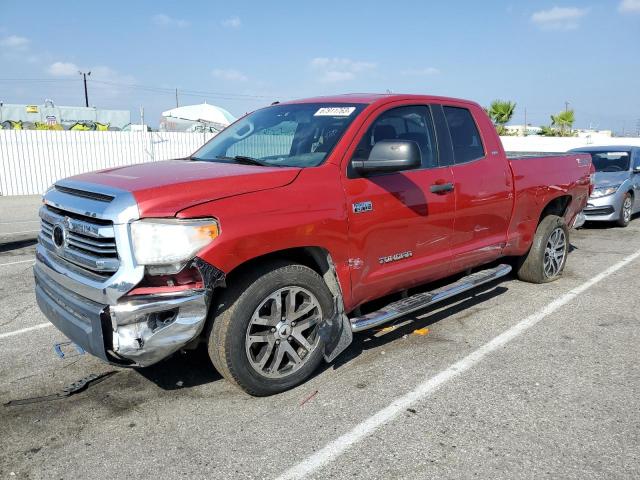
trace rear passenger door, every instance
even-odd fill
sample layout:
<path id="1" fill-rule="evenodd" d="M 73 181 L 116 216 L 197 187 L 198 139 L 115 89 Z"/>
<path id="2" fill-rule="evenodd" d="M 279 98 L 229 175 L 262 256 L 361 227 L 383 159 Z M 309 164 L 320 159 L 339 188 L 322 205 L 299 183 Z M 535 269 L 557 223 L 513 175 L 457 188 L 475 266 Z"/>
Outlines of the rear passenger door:
<path id="1" fill-rule="evenodd" d="M 452 247 L 453 260 L 452 267 L 454 271 L 460 271 L 486 263 L 500 257 L 505 244 L 513 202 L 512 173 L 501 147 L 493 126 L 477 106 L 465 104 L 456 105 L 442 105 L 442 112 L 449 134 L 454 161 L 453 170 L 455 186 L 456 210 Z M 481 132 L 488 132 L 484 137 Z"/>
<path id="2" fill-rule="evenodd" d="M 453 191 L 444 187 L 454 185 L 450 166 L 440 167 L 434 126 L 429 105 L 395 105 L 381 108 L 368 117 L 347 153 L 348 162 L 344 185 L 348 206 L 350 244 L 352 248 L 350 255 L 353 303 L 358 304 L 393 292 L 448 275 L 451 259 L 449 244 L 452 236 L 455 205 Z M 412 140 L 420 146 L 423 168 L 398 172 L 361 176 L 350 167 L 353 160 L 367 160 L 374 144 L 380 141 L 396 139 Z M 436 192 L 431 190 L 437 185 Z"/>

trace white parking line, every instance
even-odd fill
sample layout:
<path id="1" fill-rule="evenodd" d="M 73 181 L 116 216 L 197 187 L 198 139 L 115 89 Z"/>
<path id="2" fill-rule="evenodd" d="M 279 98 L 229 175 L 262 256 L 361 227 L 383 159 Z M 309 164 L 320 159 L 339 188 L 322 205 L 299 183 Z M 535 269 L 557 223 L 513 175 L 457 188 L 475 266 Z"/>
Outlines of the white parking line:
<path id="1" fill-rule="evenodd" d="M 0 264 L 0 267 L 3 266 L 13 265 L 18 264 L 27 263 L 32 262 L 30 263 L 35 263 L 35 260 L 33 259 L 29 259 L 31 260 L 27 260 L 11 262 Z"/>
<path id="2" fill-rule="evenodd" d="M 35 261 L 33 258 L 30 260 L 21 260 L 17 262 L 1 263 L 0 262 L 0 267 L 4 267 L 8 265 L 17 265 L 20 263 L 27 263 L 32 262 L 30 263 L 35 263 Z"/>
<path id="3" fill-rule="evenodd" d="M 33 326 L 10 332 L 0 334 L 0 340 L 6 338 L 18 335 L 32 331 L 41 329 L 53 326 L 48 321 L 47 323 L 43 323 Z"/>
<path id="4" fill-rule="evenodd" d="M 12 235 L 17 235 L 21 234 L 34 233 L 40 232 L 40 230 L 30 230 L 28 231 L 10 232 L 0 233 L 0 236 L 4 237 Z"/>
<path id="5" fill-rule="evenodd" d="M 23 221 L 18 220 L 7 222 L 0 222 L 0 225 L 11 225 L 15 224 L 32 223 L 39 223 L 40 221 L 40 219 L 36 219 L 38 220 L 21 220 Z"/>
<path id="6" fill-rule="evenodd" d="M 434 376 L 427 378 L 413 390 L 396 399 L 389 405 L 357 425 L 351 430 L 308 457 L 279 476 L 278 480 L 302 478 L 312 473 L 321 467 L 335 460 L 355 444 L 363 440 L 385 424 L 391 421 L 408 407 L 414 403 L 427 397 L 444 384 L 478 364 L 484 357 L 502 347 L 593 286 L 622 268 L 640 256 L 639 250 L 568 292 L 535 313 L 527 317 L 470 354 Z"/>

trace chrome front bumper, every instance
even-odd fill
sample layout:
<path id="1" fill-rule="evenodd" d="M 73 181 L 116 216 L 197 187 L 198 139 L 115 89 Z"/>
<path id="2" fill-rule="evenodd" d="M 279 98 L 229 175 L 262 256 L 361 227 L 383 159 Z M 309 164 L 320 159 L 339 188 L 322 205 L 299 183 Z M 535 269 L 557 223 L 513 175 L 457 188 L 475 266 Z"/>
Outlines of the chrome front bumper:
<path id="1" fill-rule="evenodd" d="M 90 353 L 110 363 L 132 366 L 149 366 L 169 356 L 197 337 L 202 331 L 206 320 L 210 295 L 208 290 L 193 290 L 171 295 L 147 295 L 134 297 L 130 300 L 119 301 L 116 305 L 104 305 L 74 293 L 54 281 L 39 264 L 34 267 L 37 303 L 50 321 L 72 341 Z"/>
<path id="2" fill-rule="evenodd" d="M 47 239 L 40 236 L 40 243 L 36 249 L 36 263 L 34 269 L 37 303 L 48 319 L 71 340 L 93 355 L 111 363 L 134 366 L 146 366 L 156 363 L 180 349 L 200 335 L 206 320 L 210 296 L 216 282 L 224 278 L 223 273 L 215 270 L 203 289 L 197 289 L 172 294 L 127 296 L 128 292 L 144 278 L 144 267 L 135 262 L 129 235 L 129 224 L 139 218 L 138 208 L 132 193 L 100 185 L 87 184 L 73 180 L 64 180 L 57 183 L 60 188 L 51 188 L 44 196 L 44 205 L 66 213 L 57 213 L 58 218 L 69 214 L 71 223 L 87 223 L 94 219 L 111 222 L 118 256 L 118 270 L 108 277 L 93 274 L 79 268 L 44 244 Z M 76 217 L 86 218 L 87 222 L 78 221 Z"/>

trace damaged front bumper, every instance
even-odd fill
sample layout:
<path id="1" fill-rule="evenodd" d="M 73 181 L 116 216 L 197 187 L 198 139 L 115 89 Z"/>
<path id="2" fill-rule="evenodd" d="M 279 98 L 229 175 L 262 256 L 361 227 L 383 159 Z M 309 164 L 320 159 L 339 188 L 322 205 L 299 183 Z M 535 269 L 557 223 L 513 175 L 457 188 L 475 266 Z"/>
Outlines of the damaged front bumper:
<path id="1" fill-rule="evenodd" d="M 211 287 L 168 294 L 134 296 L 130 298 L 123 297 L 114 305 L 105 305 L 77 294 L 54 281 L 42 265 L 36 264 L 34 268 L 36 287 L 36 297 L 38 304 L 49 320 L 71 340 L 93 355 L 114 364 L 142 367 L 152 365 L 174 353 L 199 336 L 206 321 L 211 294 Z"/>

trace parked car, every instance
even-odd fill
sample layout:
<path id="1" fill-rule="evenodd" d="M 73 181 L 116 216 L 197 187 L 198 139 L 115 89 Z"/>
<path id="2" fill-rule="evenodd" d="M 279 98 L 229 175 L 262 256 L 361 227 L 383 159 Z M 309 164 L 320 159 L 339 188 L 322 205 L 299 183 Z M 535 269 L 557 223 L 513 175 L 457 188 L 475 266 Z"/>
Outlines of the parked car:
<path id="1" fill-rule="evenodd" d="M 214 367 L 226 378 L 253 395 L 272 395 L 304 382 L 323 360 L 331 361 L 350 344 L 353 332 L 370 329 L 510 273 L 512 265 L 496 262 L 503 257 L 513 257 L 518 278 L 532 283 L 551 282 L 561 275 L 567 260 L 570 227 L 589 197 L 591 156 L 579 154 L 508 159 L 491 122 L 479 104 L 451 98 L 392 94 L 335 96 L 288 102 L 257 110 L 231 125 L 187 159 L 108 169 L 59 181 L 46 192 L 40 214 L 42 221 L 35 271 L 37 301 L 45 315 L 72 340 L 92 354 L 114 364 L 138 367 L 154 364 L 176 352 L 205 342 Z M 418 294 L 412 288 L 458 274 L 447 286 Z"/>
<path id="2" fill-rule="evenodd" d="M 600 146 L 596 147 L 584 147 L 571 150 L 576 153 L 588 153 L 592 158 L 592 162 L 595 169 L 594 189 L 583 212 L 587 221 L 599 221 L 616 222 L 620 227 L 625 227 L 630 223 L 632 215 L 640 211 L 640 147 L 624 146 Z"/>

